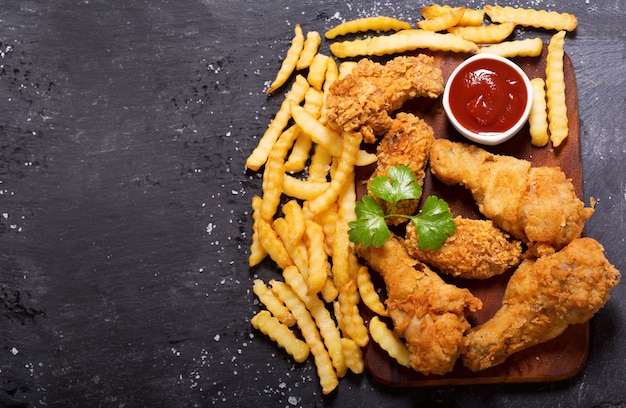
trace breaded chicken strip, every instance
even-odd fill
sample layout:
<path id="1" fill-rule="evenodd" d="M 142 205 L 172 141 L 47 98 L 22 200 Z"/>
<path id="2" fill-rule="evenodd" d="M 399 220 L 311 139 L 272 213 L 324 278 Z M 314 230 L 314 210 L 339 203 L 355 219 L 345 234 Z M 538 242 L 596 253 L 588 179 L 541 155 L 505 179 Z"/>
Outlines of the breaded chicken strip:
<path id="1" fill-rule="evenodd" d="M 446 283 L 425 265 L 410 258 L 398 237 L 393 237 L 380 247 L 357 248 L 359 253 L 371 267 L 382 275 L 387 289 L 387 306 L 397 336 L 404 338 L 410 353 L 410 361 L 413 369 L 424 374 L 444 374 L 452 370 L 461 353 L 464 333 L 471 327 L 466 319 L 466 314 L 481 308 L 483 304 L 467 290 Z"/>
<path id="2" fill-rule="evenodd" d="M 431 146 L 434 141 L 434 131 L 427 123 L 413 114 L 400 112 L 394 118 L 388 131 L 382 139 L 377 149 L 377 166 L 370 179 L 380 176 L 386 175 L 390 167 L 401 165 L 408 166 L 416 176 L 416 182 L 422 186 L 425 176 L 425 170 Z M 418 210 L 419 199 L 401 200 L 393 211 L 397 214 L 413 215 Z M 376 199 L 386 213 L 390 213 L 392 209 L 388 201 Z M 396 225 L 407 220 L 404 218 L 392 217 L 387 220 L 390 224 Z"/>
<path id="3" fill-rule="evenodd" d="M 557 253 L 542 257 L 535 261 L 525 260 L 511 277 L 503 297 L 502 306 L 490 320 L 474 328 L 466 335 L 464 352 L 462 357 L 464 365 L 473 371 L 481 370 L 504 362 L 508 356 L 537 344 L 545 342 L 557 337 L 571 324 L 580 324 L 586 322 L 609 300 L 609 292 L 620 282 L 620 272 L 606 260 L 602 246 L 596 241 L 590 238 L 580 238 L 573 241 Z"/>
<path id="4" fill-rule="evenodd" d="M 522 251 L 521 241 L 511 240 L 509 235 L 500 230 L 489 220 L 479 220 L 463 218 L 459 216 L 454 219 L 456 230 L 443 244 L 441 248 L 435 251 L 419 248 L 419 240 L 414 223 L 408 223 L 405 241 L 405 245 L 409 254 L 416 259 L 427 264 L 441 272 L 457 277 L 472 279 L 486 279 L 501 274 L 510 268 L 518 265 L 521 259 Z"/>
<path id="5" fill-rule="evenodd" d="M 417 56 L 403 56 L 397 57 L 383 65 L 367 59 L 361 59 L 349 75 L 333 83 L 326 101 L 329 119 L 344 131 L 361 131 L 365 142 L 372 143 L 389 129 L 391 121 L 390 114 L 400 108 L 407 100 L 422 96 L 436 98 L 443 92 L 444 84 L 441 70 L 433 64 L 434 58 L 421 54 Z"/>
<path id="6" fill-rule="evenodd" d="M 576 196 L 572 183 L 558 167 L 532 167 L 530 162 L 512 157 L 492 154 L 477 146 L 453 142 L 443 139 L 439 139 L 434 142 L 431 150 L 430 163 L 432 173 L 447 185 L 460 184 L 470 190 L 482 214 L 493 220 L 496 225 L 529 245 L 529 249 L 537 256 L 554 252 L 581 236 L 586 221 L 593 214 L 593 209 L 584 207 L 584 203 Z"/>

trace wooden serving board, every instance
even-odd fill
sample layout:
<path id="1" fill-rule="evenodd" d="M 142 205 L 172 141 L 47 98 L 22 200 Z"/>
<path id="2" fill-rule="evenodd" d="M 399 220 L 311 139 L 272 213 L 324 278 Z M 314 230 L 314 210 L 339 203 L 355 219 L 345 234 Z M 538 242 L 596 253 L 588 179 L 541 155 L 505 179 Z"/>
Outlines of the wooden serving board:
<path id="1" fill-rule="evenodd" d="M 549 342 L 535 346 L 512 356 L 501 365 L 478 372 L 472 372 L 464 367 L 459 361 L 452 372 L 442 376 L 434 375 L 426 376 L 401 366 L 391 358 L 372 340 L 364 350 L 364 359 L 367 371 L 378 382 L 395 387 L 473 384 L 557 381 L 571 377 L 581 370 L 587 359 L 589 344 L 589 323 L 571 326 L 559 337 Z M 564 70 L 566 85 L 566 100 L 569 124 L 569 137 L 556 149 L 550 145 L 539 148 L 531 146 L 528 125 L 517 135 L 505 143 L 498 146 L 480 146 L 496 154 L 504 154 L 531 161 L 534 166 L 559 166 L 571 180 L 578 196 L 583 200 L 579 120 L 575 73 L 569 56 L 565 55 Z M 463 280 L 442 276 L 446 281 L 468 289 L 483 301 L 483 309 L 467 317 L 473 327 L 489 319 L 500 306 L 503 294 L 512 270 L 502 275 L 486 280 Z M 434 195 L 447 200 L 454 215 L 462 215 L 469 218 L 483 218 L 469 192 L 460 186 L 446 186 L 427 172 L 422 197 Z M 448 121 L 441 105 L 441 98 L 430 100 L 424 99 L 409 102 L 402 110 L 414 113 L 433 127 L 436 138 L 445 138 L 459 142 L 470 143 L 459 134 Z M 545 44 L 543 54 L 539 57 L 526 57 L 512 59 L 532 78 L 541 77 L 545 79 L 545 65 L 547 50 Z M 445 81 L 456 66 L 469 56 L 461 54 L 429 52 L 442 70 Z M 384 282 L 374 273 L 373 279 L 384 295 Z M 372 313 L 363 306 L 362 312 L 366 322 L 372 317 Z M 364 169 L 364 173 L 360 177 L 366 178 L 368 169 Z M 359 196 L 365 193 L 361 188 Z"/>

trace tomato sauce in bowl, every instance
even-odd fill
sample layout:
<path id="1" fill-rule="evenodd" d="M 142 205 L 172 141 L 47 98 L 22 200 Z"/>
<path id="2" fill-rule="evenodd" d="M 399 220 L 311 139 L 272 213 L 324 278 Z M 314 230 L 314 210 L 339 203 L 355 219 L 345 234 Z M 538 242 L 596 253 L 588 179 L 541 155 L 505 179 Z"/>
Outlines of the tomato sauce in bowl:
<path id="1" fill-rule="evenodd" d="M 529 114 L 533 96 L 531 83 L 525 73 L 516 65 L 507 59 L 497 56 L 484 54 L 480 54 L 466 60 L 455 69 L 446 83 L 443 99 L 444 110 L 455 128 L 462 134 L 469 139 L 482 144 L 493 145 L 503 142 L 516 134 L 526 122 Z"/>

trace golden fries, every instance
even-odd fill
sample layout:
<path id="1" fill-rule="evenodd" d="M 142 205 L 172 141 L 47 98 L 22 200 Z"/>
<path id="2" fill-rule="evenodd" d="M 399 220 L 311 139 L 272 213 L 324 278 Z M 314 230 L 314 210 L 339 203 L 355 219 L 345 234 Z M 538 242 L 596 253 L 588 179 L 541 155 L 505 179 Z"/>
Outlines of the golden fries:
<path id="1" fill-rule="evenodd" d="M 304 99 L 306 93 L 310 86 L 303 76 L 298 75 L 292 87 L 286 96 L 274 118 L 260 140 L 257 146 L 246 160 L 246 165 L 249 169 L 257 171 L 264 165 L 272 148 L 284 129 L 286 128 L 291 117 L 291 112 L 290 105 L 292 102 L 298 104 Z"/>
<path id="2" fill-rule="evenodd" d="M 303 49 L 305 39 L 301 27 L 298 23 L 294 30 L 294 36 L 285 58 L 283 61 L 275 79 L 267 90 L 268 95 L 273 92 L 283 85 L 294 71 Z"/>
<path id="3" fill-rule="evenodd" d="M 465 11 L 465 7 L 454 7 L 456 8 L 449 7 L 436 12 L 429 10 L 432 6 L 425 6 L 422 10 L 422 15 L 425 19 L 418 22 L 417 24 L 420 29 L 436 32 L 445 30 L 458 24 L 462 18 Z"/>
<path id="4" fill-rule="evenodd" d="M 491 21 L 500 23 L 509 22 L 524 26 L 528 26 L 553 30 L 558 30 L 573 31 L 577 25 L 577 19 L 574 15 L 566 13 L 561 13 L 550 11 L 518 8 L 486 5 L 484 8 L 486 14 L 490 17 Z"/>
<path id="5" fill-rule="evenodd" d="M 529 130 L 531 138 L 531 144 L 538 147 L 544 146 L 549 142 L 548 132 L 547 109 L 546 102 L 545 81 L 541 78 L 533 78 L 531 82 L 533 89 L 533 100 L 531 110 L 528 121 L 529 121 Z"/>
<path id="6" fill-rule="evenodd" d="M 321 91 L 325 80 L 325 77 L 328 66 L 328 62 L 329 56 L 319 53 L 314 56 L 312 63 L 309 68 L 309 72 L 307 76 L 308 83 L 315 89 Z"/>
<path id="7" fill-rule="evenodd" d="M 475 26 L 461 26 L 448 28 L 448 32 L 458 35 L 466 40 L 479 44 L 489 44 L 500 43 L 510 36 L 515 27 L 515 23 L 505 22 L 506 23 Z"/>
<path id="8" fill-rule="evenodd" d="M 291 327 L 297 322 L 291 313 L 271 289 L 268 288 L 263 281 L 259 279 L 255 279 L 253 285 L 253 291 L 260 301 L 274 317 L 287 327 Z"/>
<path id="9" fill-rule="evenodd" d="M 323 393 L 328 394 L 336 388 L 338 384 L 338 377 L 331 360 L 322 340 L 316 325 L 305 305 L 294 292 L 289 285 L 283 282 L 275 281 L 270 281 L 271 286 L 295 317 L 299 328 L 314 357 L 315 362 Z"/>
<path id="10" fill-rule="evenodd" d="M 486 53 L 501 56 L 505 58 L 518 57 L 533 57 L 540 56 L 543 49 L 543 41 L 538 37 L 535 38 L 520 40 L 507 41 L 483 47 L 480 48 L 479 53 Z"/>
<path id="11" fill-rule="evenodd" d="M 410 367 L 410 354 L 403 342 L 398 339 L 385 323 L 380 320 L 377 316 L 373 316 L 369 323 L 369 330 L 373 340 L 384 350 L 401 365 L 406 367 Z"/>
<path id="12" fill-rule="evenodd" d="M 554 147 L 558 147 L 568 136 L 568 122 L 566 102 L 564 73 L 563 71 L 564 45 L 565 31 L 560 31 L 551 37 L 548 47 L 548 53 L 546 61 L 546 92 L 550 138 Z"/>
<path id="13" fill-rule="evenodd" d="M 295 334 L 285 325 L 273 316 L 268 311 L 262 310 L 251 319 L 252 326 L 268 336 L 293 357 L 296 362 L 303 362 L 308 358 L 310 351 L 309 346 L 303 341 L 297 338 Z"/>
<path id="14" fill-rule="evenodd" d="M 357 285 L 361 299 L 366 306 L 373 312 L 382 316 L 387 316 L 387 311 L 379 296 L 376 292 L 370 276 L 368 268 L 365 266 L 360 266 L 357 277 Z"/>
<path id="15" fill-rule="evenodd" d="M 397 31 L 411 28 L 411 24 L 394 18 L 382 16 L 378 16 L 376 17 L 368 17 L 360 19 L 352 20 L 339 24 L 326 32 L 324 36 L 328 39 L 333 39 L 340 36 L 352 33 L 371 31 Z"/>
<path id="16" fill-rule="evenodd" d="M 384 36 L 370 37 L 365 39 L 359 40 L 336 42 L 330 45 L 330 49 L 333 54 L 340 58 L 344 58 L 362 56 L 377 56 L 404 52 L 422 49 L 427 49 L 435 51 L 468 52 L 474 52 L 478 50 L 478 45 L 453 34 L 447 33 L 439 33 L 423 30 L 413 30 L 404 30 L 394 34 Z"/>
<path id="17" fill-rule="evenodd" d="M 317 54 L 318 49 L 321 43 L 321 37 L 319 33 L 315 31 L 308 32 L 303 44 L 301 54 L 300 52 L 299 58 L 296 64 L 296 70 L 302 70 L 309 67 Z"/>
<path id="18" fill-rule="evenodd" d="M 258 227 L 258 223 L 261 218 L 260 211 L 262 198 L 257 195 L 253 196 L 251 206 L 253 210 L 252 217 L 253 221 L 252 228 L 252 235 L 250 249 L 250 253 L 248 259 L 249 266 L 253 267 L 260 263 L 267 255 L 267 251 L 263 247 L 261 243 L 259 238 Z"/>
<path id="19" fill-rule="evenodd" d="M 316 294 L 320 292 L 324 286 L 328 276 L 329 266 L 325 249 L 323 228 L 315 222 L 307 219 L 305 222 L 306 227 L 305 232 L 305 240 L 308 252 L 308 264 L 309 268 L 307 278 L 308 294 Z"/>

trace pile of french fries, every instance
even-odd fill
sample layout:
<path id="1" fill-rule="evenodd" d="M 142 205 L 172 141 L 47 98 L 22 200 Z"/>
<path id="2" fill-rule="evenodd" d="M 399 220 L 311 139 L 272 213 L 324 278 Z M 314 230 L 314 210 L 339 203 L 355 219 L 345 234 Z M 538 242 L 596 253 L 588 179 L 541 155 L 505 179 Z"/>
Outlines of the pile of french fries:
<path id="1" fill-rule="evenodd" d="M 575 29 L 576 18 L 569 14 L 487 5 L 484 10 L 434 5 L 422 8 L 423 18 L 414 30 L 408 23 L 389 17 L 371 17 L 342 23 L 325 33 L 327 40 L 351 33 L 371 31 L 394 31 L 390 34 L 377 34 L 358 40 L 335 42 L 329 46 L 333 56 L 319 52 L 322 36 L 315 30 L 304 35 L 301 25 L 296 25 L 290 46 L 275 79 L 268 88 L 268 95 L 276 92 L 291 80 L 292 84 L 276 114 L 245 163 L 249 170 L 263 172 L 262 193 L 252 198 L 253 231 L 249 259 L 250 268 L 269 258 L 281 269 L 281 275 L 267 282 L 254 280 L 253 290 L 263 307 L 250 321 L 254 327 L 271 338 L 298 362 L 303 362 L 312 354 L 324 395 L 332 392 L 347 372 L 361 373 L 365 368 L 361 348 L 368 344 L 370 337 L 402 365 L 409 366 L 409 354 L 404 344 L 378 316 L 387 316 L 387 311 L 374 287 L 368 268 L 360 264 L 348 235 L 348 223 L 356 219 L 355 168 L 375 163 L 377 157 L 361 148 L 362 139 L 359 133 L 341 132 L 329 125 L 325 109 L 326 96 L 333 82 L 348 74 L 356 61 L 337 62 L 336 58 L 391 54 L 420 49 L 441 50 L 466 53 L 487 52 L 509 57 L 541 55 L 543 44 L 541 39 L 506 41 L 516 26 L 534 26 L 558 31 L 550 41 L 546 66 L 546 80 L 534 78 L 535 99 L 530 119 L 531 141 L 536 147 L 548 143 L 548 131 L 555 147 L 568 135 L 563 72 L 563 43 L 566 31 Z M 367 327 L 359 312 L 360 301 L 376 314 Z M 485 25 L 485 13 L 492 22 Z"/>

